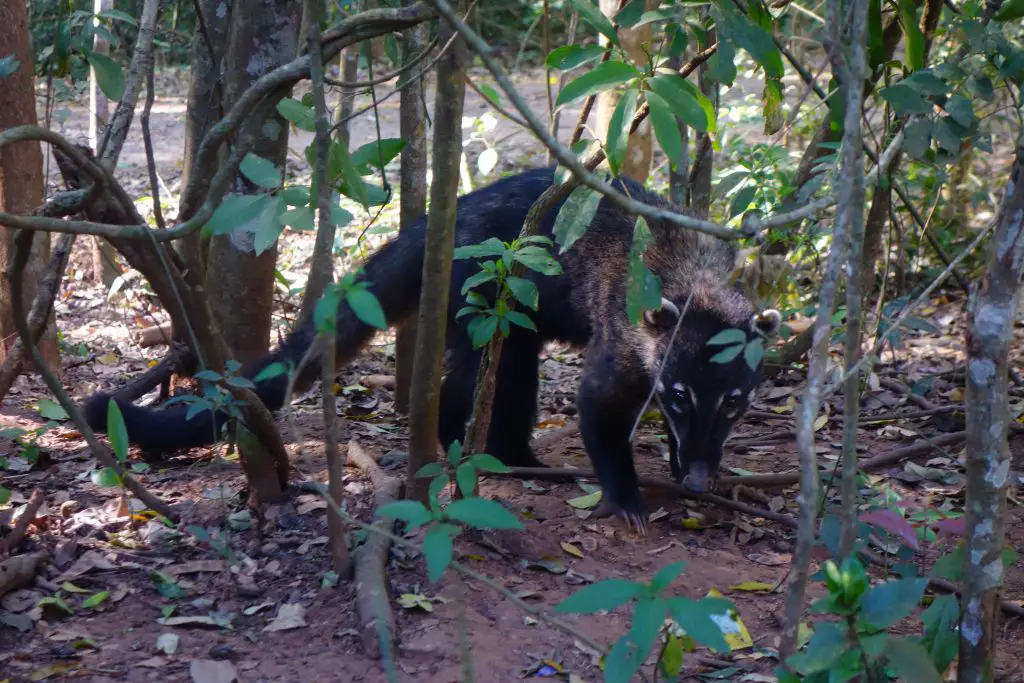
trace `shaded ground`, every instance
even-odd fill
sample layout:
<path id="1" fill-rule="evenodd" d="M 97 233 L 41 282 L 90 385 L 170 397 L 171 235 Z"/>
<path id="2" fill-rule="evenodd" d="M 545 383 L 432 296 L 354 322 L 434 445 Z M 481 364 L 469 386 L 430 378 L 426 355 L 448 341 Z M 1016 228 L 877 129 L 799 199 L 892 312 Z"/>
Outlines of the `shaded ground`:
<path id="1" fill-rule="evenodd" d="M 31 468 L 8 441 L 2 446 L 16 465 L 3 476 L 19 503 L 38 485 L 47 492 L 46 527 L 29 543 L 54 553 L 44 586 L 11 594 L 0 603 L 7 626 L 0 626 L 0 672 L 16 681 L 68 676 L 90 681 L 231 680 L 198 676 L 189 668 L 214 660 L 229 662 L 241 681 L 383 681 L 380 665 L 366 657 L 356 635 L 352 586 L 323 587 L 331 562 L 326 546 L 326 510 L 314 496 L 297 491 L 289 504 L 268 510 L 262 522 L 246 516 L 237 496 L 245 483 L 237 463 L 200 450 L 154 466 L 141 478 L 158 495 L 177 504 L 191 523 L 220 538 L 229 519 L 228 543 L 238 562 L 228 564 L 217 550 L 141 519 L 132 531 L 111 489 L 99 489 L 88 479 L 95 462 L 78 434 L 63 424 L 40 437 L 46 456 Z M 498 497 L 528 522 L 528 531 L 508 554 L 463 538 L 455 544 L 461 560 L 535 606 L 548 610 L 585 583 L 611 577 L 645 579 L 670 561 L 688 563 L 674 590 L 694 598 L 716 588 L 734 601 L 754 644 L 733 654 L 737 665 L 753 669 L 724 674 L 734 680 L 767 680 L 778 635 L 782 593 L 732 589 L 746 582 L 777 583 L 785 578 L 792 546 L 789 530 L 765 520 L 646 492 L 654 519 L 649 537 L 637 537 L 615 522 L 595 521 L 566 502 L 586 493 L 578 485 L 488 479 L 481 495 Z M 547 660 L 584 681 L 601 680 L 593 652 L 561 631 L 529 618 L 503 595 L 449 572 L 436 586 L 428 583 L 422 559 L 395 551 L 388 574 L 400 636 L 399 680 L 445 683 L 463 680 L 459 635 L 464 633 L 479 682 L 548 677 Z M 162 354 L 162 348 L 139 350 L 129 335 L 160 317 L 153 303 L 131 286 L 110 305 L 103 290 L 82 280 L 87 262 L 81 245 L 57 315 L 68 348 L 63 378 L 76 397 L 122 381 Z M 890 415 L 928 401 L 943 405 L 962 401 L 962 297 L 935 301 L 922 315 L 938 332 L 908 332 L 908 344 L 878 374 L 918 386 L 920 398 L 883 387 L 864 397 L 865 415 Z M 792 402 L 800 395 L 802 378 L 794 373 L 763 384 L 752 415 L 736 430 L 726 466 L 764 474 L 796 470 L 795 447 L 783 433 L 792 428 Z M 873 496 L 889 491 L 908 500 L 912 509 L 963 508 L 963 482 L 960 446 L 888 468 L 871 480 Z M 404 472 L 405 420 L 393 412 L 390 391 L 377 387 L 357 401 L 374 412 L 357 418 L 353 400 L 343 397 L 339 409 L 349 415 L 346 439 L 356 439 L 398 477 Z M 577 354 L 553 346 L 543 362 L 540 434 L 570 422 L 580 363 Z M 292 482 L 323 476 L 319 408 L 313 394 L 296 402 L 300 435 L 284 430 L 293 457 Z M 865 458 L 927 436 L 962 429 L 962 415 L 866 425 L 861 442 Z M 162 98 L 153 119 L 161 174 L 174 192 L 184 109 L 183 99 Z M 41 425 L 35 403 L 47 394 L 36 377 L 22 377 L 2 408 L 4 425 Z M 342 387 L 393 370 L 387 338 L 342 373 Z M 598 642 L 611 643 L 628 627 L 628 611 L 620 609 L 609 615 L 566 619 Z M 643 475 L 667 478 L 658 428 L 646 425 L 638 435 L 637 462 Z M 1000 633 L 1000 681 L 1024 681 L 1016 655 L 1022 635 L 1020 622 L 1009 621 Z M 539 455 L 551 465 L 589 466 L 577 435 L 557 437 Z M 542 157 L 531 137 L 525 134 L 502 143 L 500 159 L 510 167 L 537 164 Z M 735 493 L 741 500 L 787 514 L 795 510 L 795 488 Z M 145 195 L 140 140 L 132 137 L 118 172 L 136 196 Z M 818 435 L 819 452 L 826 463 L 837 458 L 842 405 L 836 398 Z M 372 488 L 354 469 L 347 474 L 346 503 L 361 519 L 370 517 Z M 312 237 L 289 235 L 283 240 L 282 267 L 304 274 Z M 305 622 L 290 630 L 267 630 L 282 605 L 301 605 Z M 60 592 L 75 614 L 31 609 L 39 597 L 69 581 Z M 1024 514 L 1013 498 L 1006 527 L 1011 545 L 1024 548 Z M 1018 562 L 1008 570 L 1006 599 L 1024 599 L 1024 574 Z M 397 135 L 397 98 L 381 106 L 384 135 Z M 949 543 L 927 545 L 914 561 L 925 571 Z M 157 623 L 173 605 L 172 617 L 200 617 L 210 623 L 172 625 Z M 430 611 L 398 605 L 402 595 L 429 597 Z M 353 137 L 371 139 L 373 120 L 360 118 Z M 1022 470 L 1024 439 L 1013 441 L 1014 473 Z M 178 637 L 172 655 L 157 649 L 158 640 L 167 633 Z M 101 590 L 111 594 L 93 610 L 82 602 Z M 467 114 L 484 110 L 478 97 L 470 93 Z M 83 130 L 80 110 L 67 123 L 68 130 Z M 527 91 L 536 107 L 545 100 L 539 87 Z M 498 126 L 495 141 L 509 132 Z M 160 92 L 174 92 L 170 79 Z"/>

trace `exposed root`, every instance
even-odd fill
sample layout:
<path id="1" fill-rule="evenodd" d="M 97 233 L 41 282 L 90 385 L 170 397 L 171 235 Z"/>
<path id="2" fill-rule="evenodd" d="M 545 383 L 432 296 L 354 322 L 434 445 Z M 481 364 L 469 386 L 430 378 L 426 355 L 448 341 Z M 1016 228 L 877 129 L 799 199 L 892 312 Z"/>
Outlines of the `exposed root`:
<path id="1" fill-rule="evenodd" d="M 383 653 L 390 658 L 394 640 L 395 626 L 388 593 L 386 569 L 391 541 L 387 536 L 371 532 L 355 557 L 354 575 L 356 591 L 356 603 L 360 625 L 359 630 L 365 653 L 373 659 L 380 659 Z M 399 498 L 402 484 L 400 480 L 385 473 L 355 439 L 348 444 L 348 461 L 369 475 L 374 488 L 374 502 L 377 509 Z M 393 520 L 376 520 L 373 525 L 391 533 L 394 525 Z"/>
<path id="2" fill-rule="evenodd" d="M 9 558 L 0 563 L 0 597 L 12 591 L 32 584 L 36 575 L 42 568 L 48 558 L 47 552 L 37 552 Z"/>

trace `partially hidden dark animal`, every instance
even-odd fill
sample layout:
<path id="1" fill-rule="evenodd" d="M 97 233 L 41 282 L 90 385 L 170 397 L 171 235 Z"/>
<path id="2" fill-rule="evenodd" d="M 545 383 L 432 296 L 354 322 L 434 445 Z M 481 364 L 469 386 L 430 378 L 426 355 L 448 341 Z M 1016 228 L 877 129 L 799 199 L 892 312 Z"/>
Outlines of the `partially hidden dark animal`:
<path id="1" fill-rule="evenodd" d="M 541 466 L 529 447 L 536 414 L 540 350 L 551 339 L 586 349 L 577 402 L 582 438 L 604 493 L 600 515 L 616 514 L 638 529 L 645 529 L 638 479 L 632 457 L 631 434 L 640 411 L 652 394 L 667 423 L 673 476 L 694 492 L 705 492 L 718 473 L 725 438 L 748 406 L 760 377 L 760 367 L 752 369 L 741 354 L 725 364 L 710 359 L 723 348 L 706 344 L 710 338 L 726 329 L 740 329 L 747 341 L 776 332 L 780 318 L 774 311 L 758 314 L 738 286 L 729 282 L 737 251 L 731 243 L 667 223 L 649 222 L 652 238 L 644 256 L 647 267 L 660 278 L 663 296 L 661 310 L 647 312 L 641 324 L 631 325 L 626 308 L 627 267 L 636 218 L 604 198 L 585 234 L 558 258 L 564 272 L 556 276 L 528 274 L 539 290 L 539 310 L 528 311 L 538 331 L 513 326 L 502 352 L 487 451 L 509 466 Z M 509 242 L 517 237 L 531 204 L 553 183 L 554 169 L 542 168 L 510 176 L 458 199 L 456 246 L 474 245 L 492 237 Z M 444 447 L 463 438 L 470 411 L 481 352 L 473 349 L 466 327 L 468 319 L 454 316 L 466 303 L 460 293 L 463 282 L 481 269 L 475 260 L 458 260 L 453 265 L 438 438 Z M 367 259 L 361 275 L 380 302 L 390 326 L 400 325 L 416 313 L 420 296 L 426 221 L 423 217 Z M 156 410 L 120 403 L 130 441 L 151 455 L 207 444 L 227 417 L 206 410 L 186 419 L 187 406 L 179 404 Z M 250 379 L 272 362 L 298 363 L 316 336 L 313 320 L 305 319 L 266 357 L 242 371 Z M 351 361 L 374 333 L 344 302 L 337 311 L 337 367 Z M 255 391 L 270 410 L 282 407 L 287 380 L 281 375 L 258 383 Z M 96 393 L 85 404 L 91 428 L 105 432 L 108 395 Z M 670 204 L 631 180 L 615 182 L 641 201 L 666 207 Z M 296 385 L 299 391 L 318 376 L 315 361 Z M 551 235 L 557 208 L 543 221 L 543 234 Z M 494 289 L 480 291 L 493 300 Z"/>

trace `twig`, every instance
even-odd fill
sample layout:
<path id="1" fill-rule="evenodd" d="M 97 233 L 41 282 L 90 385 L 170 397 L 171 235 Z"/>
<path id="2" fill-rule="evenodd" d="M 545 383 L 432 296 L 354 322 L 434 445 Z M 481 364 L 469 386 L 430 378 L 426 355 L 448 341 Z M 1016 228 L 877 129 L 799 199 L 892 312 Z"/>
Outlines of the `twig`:
<path id="1" fill-rule="evenodd" d="M 34 521 L 38 512 L 44 501 L 44 495 L 41 489 L 35 488 L 32 493 L 21 514 L 18 518 L 10 534 L 0 542 L 0 557 L 4 557 L 15 549 L 25 538 L 28 528 Z"/>
<path id="2" fill-rule="evenodd" d="M 421 52 L 399 68 L 380 76 L 361 81 L 348 81 L 337 79 L 324 75 L 323 79 L 325 83 L 333 87 L 351 90 L 369 88 L 389 81 L 410 70 L 422 61 L 436 46 L 439 40 L 435 36 Z"/>
<path id="3" fill-rule="evenodd" d="M 466 84 L 476 93 L 482 98 L 498 113 L 513 123 L 524 128 L 528 128 L 528 124 L 523 119 L 508 111 L 497 103 L 493 101 L 482 92 L 471 77 L 467 75 L 466 80 Z"/>
<path id="4" fill-rule="evenodd" d="M 151 188 L 150 192 L 153 200 L 153 213 L 157 227 L 161 230 L 166 229 L 166 224 L 162 213 L 161 198 L 150 127 L 150 113 L 155 100 L 154 83 L 154 62 L 150 60 L 148 66 L 146 78 L 147 93 L 143 111 L 140 118 L 149 179 Z"/>
<path id="5" fill-rule="evenodd" d="M 924 397 L 914 393 L 911 388 L 896 380 L 891 378 L 879 377 L 880 386 L 906 395 L 909 401 L 916 404 L 924 410 L 928 411 L 937 409 L 939 406 Z"/>
<path id="6" fill-rule="evenodd" d="M 33 553 L 15 556 L 0 562 L 0 597 L 14 590 L 32 584 L 33 580 L 48 559 L 48 554 L 44 552 Z"/>
<path id="7" fill-rule="evenodd" d="M 387 587 L 386 568 L 391 540 L 384 535 L 371 533 L 356 555 L 355 570 L 356 605 L 360 623 L 360 634 L 366 654 L 373 659 L 380 659 L 382 653 L 380 633 L 395 634 L 395 625 Z M 354 438 L 348 445 L 348 461 L 369 476 L 374 489 L 374 505 L 377 510 L 401 497 L 402 481 L 385 473 Z M 389 532 L 393 530 L 395 520 L 379 519 L 373 523 L 373 527 Z"/>

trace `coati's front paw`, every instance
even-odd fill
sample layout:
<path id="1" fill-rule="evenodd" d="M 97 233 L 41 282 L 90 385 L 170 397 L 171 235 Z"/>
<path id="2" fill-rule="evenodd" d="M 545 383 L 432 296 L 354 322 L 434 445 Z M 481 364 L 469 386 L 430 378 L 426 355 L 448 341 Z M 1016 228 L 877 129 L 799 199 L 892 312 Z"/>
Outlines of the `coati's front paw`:
<path id="1" fill-rule="evenodd" d="M 614 501 L 610 496 L 602 495 L 601 502 L 591 515 L 596 518 L 606 518 L 613 515 L 621 519 L 633 530 L 642 535 L 647 535 L 647 528 L 646 517 L 643 513 L 642 504 L 639 500 L 619 503 Z"/>

